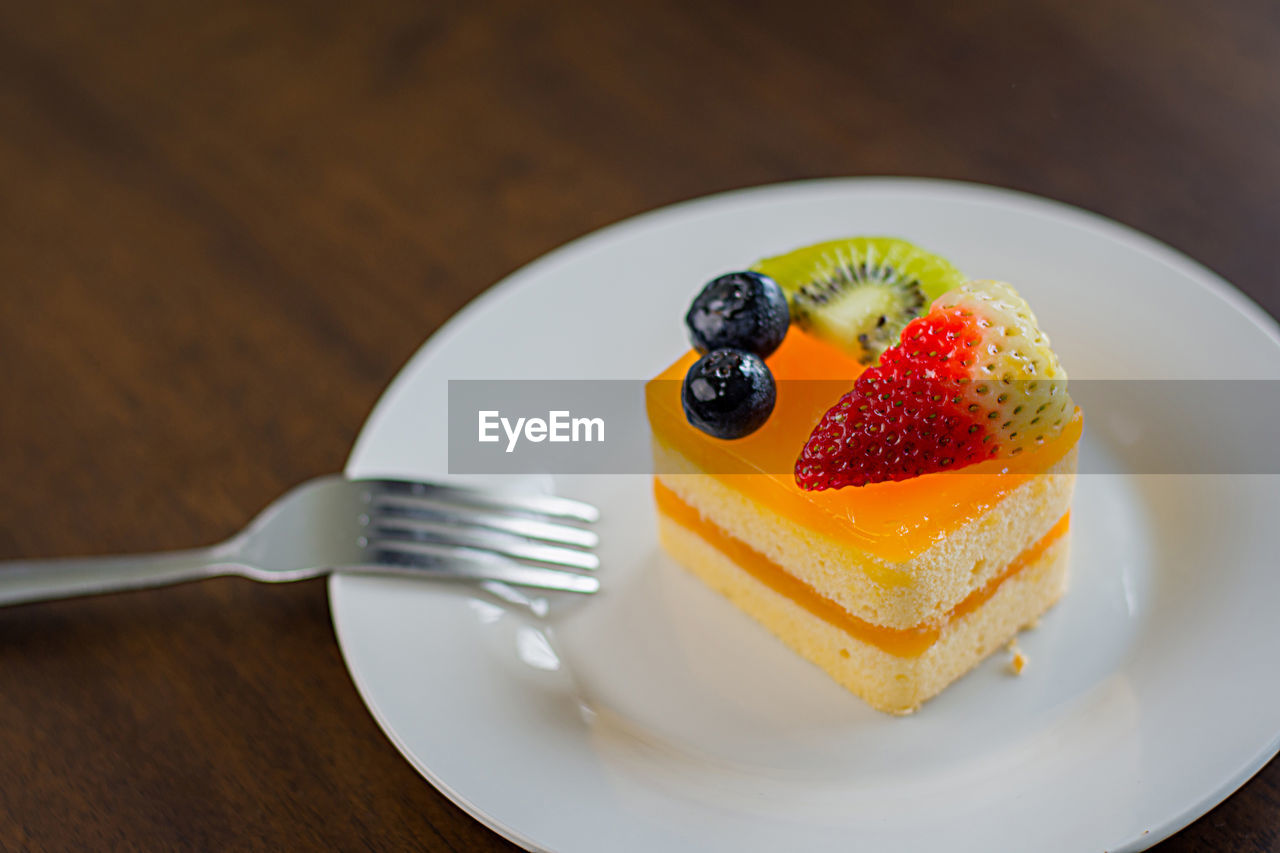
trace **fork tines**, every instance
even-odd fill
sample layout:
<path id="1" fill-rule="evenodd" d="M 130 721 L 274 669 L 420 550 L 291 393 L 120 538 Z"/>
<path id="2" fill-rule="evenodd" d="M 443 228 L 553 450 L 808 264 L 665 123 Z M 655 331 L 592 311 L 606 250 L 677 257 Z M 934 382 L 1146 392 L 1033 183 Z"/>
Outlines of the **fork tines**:
<path id="1" fill-rule="evenodd" d="M 417 519 L 423 522 L 444 525 L 460 525 L 504 532 L 516 536 L 593 549 L 598 543 L 598 536 L 592 531 L 572 525 L 546 521 L 523 515 L 508 514 L 465 506 L 450 505 L 409 494 L 384 493 L 374 495 L 371 500 L 371 509 L 386 519 Z"/>
<path id="2" fill-rule="evenodd" d="M 539 516 L 593 523 L 599 519 L 599 512 L 596 507 L 583 502 L 552 495 L 524 493 L 498 492 L 445 484 L 395 480 L 380 480 L 376 483 L 383 488 L 384 493 L 421 499 L 425 503 L 444 503 L 454 506 L 462 505 L 483 509 L 523 513 Z"/>
<path id="3" fill-rule="evenodd" d="M 479 572 L 515 583 L 594 593 L 599 585 L 596 578 L 564 570 L 593 570 L 599 567 L 599 558 L 588 550 L 598 544 L 598 535 L 582 527 L 549 519 L 564 519 L 589 523 L 599 518 L 596 508 L 578 501 L 547 495 L 515 495 L 480 491 L 461 487 L 400 481 L 377 481 L 369 496 L 366 540 L 380 561 L 430 569 L 447 565 L 451 571 Z"/>

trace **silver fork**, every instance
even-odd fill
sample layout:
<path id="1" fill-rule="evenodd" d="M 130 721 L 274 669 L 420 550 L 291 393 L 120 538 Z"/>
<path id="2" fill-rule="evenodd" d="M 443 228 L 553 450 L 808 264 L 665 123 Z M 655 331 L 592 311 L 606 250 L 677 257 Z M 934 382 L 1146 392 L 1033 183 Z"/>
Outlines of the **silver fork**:
<path id="1" fill-rule="evenodd" d="M 313 479 L 291 490 L 263 510 L 244 530 L 220 544 L 200 549 L 137 555 L 0 562 L 0 605 L 135 589 L 226 575 L 238 575 L 258 581 L 279 582 L 307 579 L 335 571 L 455 580 L 500 581 L 521 586 L 590 594 L 599 590 L 598 578 L 581 572 L 599 567 L 598 558 L 588 550 L 599 544 L 597 534 L 579 525 L 598 520 L 598 511 L 588 504 L 552 495 L 504 493 L 440 484 L 394 480 L 351 480 L 335 475 Z"/>

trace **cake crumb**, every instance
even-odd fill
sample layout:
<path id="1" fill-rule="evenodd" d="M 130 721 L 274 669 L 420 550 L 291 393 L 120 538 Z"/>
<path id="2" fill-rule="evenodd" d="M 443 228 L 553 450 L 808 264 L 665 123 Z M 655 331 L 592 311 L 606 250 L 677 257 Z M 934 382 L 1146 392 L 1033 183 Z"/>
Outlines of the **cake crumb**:
<path id="1" fill-rule="evenodd" d="M 1025 668 L 1028 661 L 1027 657 L 1021 650 L 1015 638 L 1009 642 L 1006 648 L 1012 655 L 1008 666 L 1011 673 L 1015 675 L 1021 675 Z"/>

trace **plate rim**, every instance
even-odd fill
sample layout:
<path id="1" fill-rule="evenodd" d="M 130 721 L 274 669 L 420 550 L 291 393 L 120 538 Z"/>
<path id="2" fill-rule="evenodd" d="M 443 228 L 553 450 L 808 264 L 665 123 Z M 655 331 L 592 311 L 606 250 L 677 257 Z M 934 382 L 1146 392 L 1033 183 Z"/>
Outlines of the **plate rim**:
<path id="1" fill-rule="evenodd" d="M 1128 248 L 1189 273 L 1192 280 L 1256 327 L 1276 347 L 1280 350 L 1280 321 L 1244 292 L 1208 266 L 1167 243 L 1135 227 L 1071 203 L 1017 189 L 978 182 L 940 178 L 880 175 L 816 178 L 746 186 L 685 199 L 627 216 L 564 242 L 515 269 L 473 297 L 424 340 L 383 389 L 365 419 L 343 468 L 348 472 L 362 455 L 373 426 L 403 383 L 429 361 L 493 302 L 564 257 L 591 250 L 622 232 L 643 227 L 647 222 L 706 207 L 716 207 L 731 199 L 768 202 L 770 196 L 809 191 L 876 188 L 924 193 L 934 192 L 972 202 L 1019 205 L 1022 213 L 1034 212 L 1085 230 L 1115 243 L 1120 236 Z M 372 699 L 372 688 L 352 661 L 337 614 L 342 580 L 336 573 L 327 582 L 331 622 L 344 665 L 364 705 L 393 746 L 424 779 L 485 827 L 526 850 L 553 852 L 493 817 L 462 795 L 424 763 L 417 760 Z M 1213 790 L 1139 836 L 1119 841 L 1112 851 L 1143 850 L 1175 834 L 1222 803 L 1280 753 L 1280 729 L 1269 742 Z"/>
<path id="2" fill-rule="evenodd" d="M 1073 224 L 1109 238 L 1108 232 L 1122 231 L 1140 250 L 1163 263 L 1188 267 L 1196 271 L 1196 283 L 1244 315 L 1254 326 L 1280 348 L 1280 322 L 1250 296 L 1207 265 L 1171 245 L 1128 224 L 1068 202 L 1009 187 L 964 180 L 910 176 L 875 175 L 814 178 L 740 187 L 676 201 L 618 219 L 560 244 L 511 271 L 467 301 L 420 344 L 381 391 L 362 424 L 344 466 L 344 471 L 359 457 L 380 409 L 418 361 L 425 361 L 448 342 L 474 314 L 544 266 L 552 265 L 565 255 L 578 252 L 623 230 L 660 217 L 702 206 L 712 206 L 730 198 L 762 197 L 810 188 L 883 185 L 922 191 L 933 189 L 946 193 L 974 193 L 1038 207 L 1050 219 L 1055 214 L 1078 218 Z"/>

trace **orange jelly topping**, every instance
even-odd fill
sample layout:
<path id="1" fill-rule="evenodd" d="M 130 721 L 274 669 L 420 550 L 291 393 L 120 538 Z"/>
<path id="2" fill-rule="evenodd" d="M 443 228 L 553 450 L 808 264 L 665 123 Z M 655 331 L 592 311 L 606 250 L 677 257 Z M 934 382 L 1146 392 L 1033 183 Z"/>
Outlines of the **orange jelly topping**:
<path id="1" fill-rule="evenodd" d="M 700 471 L 711 475 L 756 503 L 805 528 L 819 532 L 890 563 L 906 562 L 987 510 L 1031 478 L 1048 470 L 1074 447 L 1082 433 L 1083 419 L 1079 412 L 1058 436 L 1014 458 L 990 460 L 955 472 L 930 474 L 908 480 L 816 492 L 803 491 L 794 482 L 793 465 L 807 438 L 826 410 L 848 391 L 863 368 L 847 355 L 803 332 L 793 329 L 767 362 L 779 386 L 775 410 L 761 429 L 742 439 L 727 441 L 709 436 L 687 423 L 679 396 L 684 375 L 699 355 L 691 351 L 646 385 L 646 404 L 653 437 L 688 459 Z"/>
<path id="2" fill-rule="evenodd" d="M 1049 547 L 1069 530 L 1069 515 L 1064 515 L 1044 537 L 1025 550 L 1002 571 L 982 587 L 976 589 L 937 622 L 906 629 L 897 629 L 876 625 L 855 616 L 838 604 L 827 598 L 742 541 L 709 522 L 673 492 L 655 480 L 654 487 L 657 507 L 669 518 L 702 538 L 753 577 L 779 594 L 791 600 L 819 618 L 859 640 L 873 645 L 896 657 L 913 658 L 922 655 L 936 642 L 947 624 L 975 610 L 991 598 L 1002 583 L 1041 557 Z"/>

